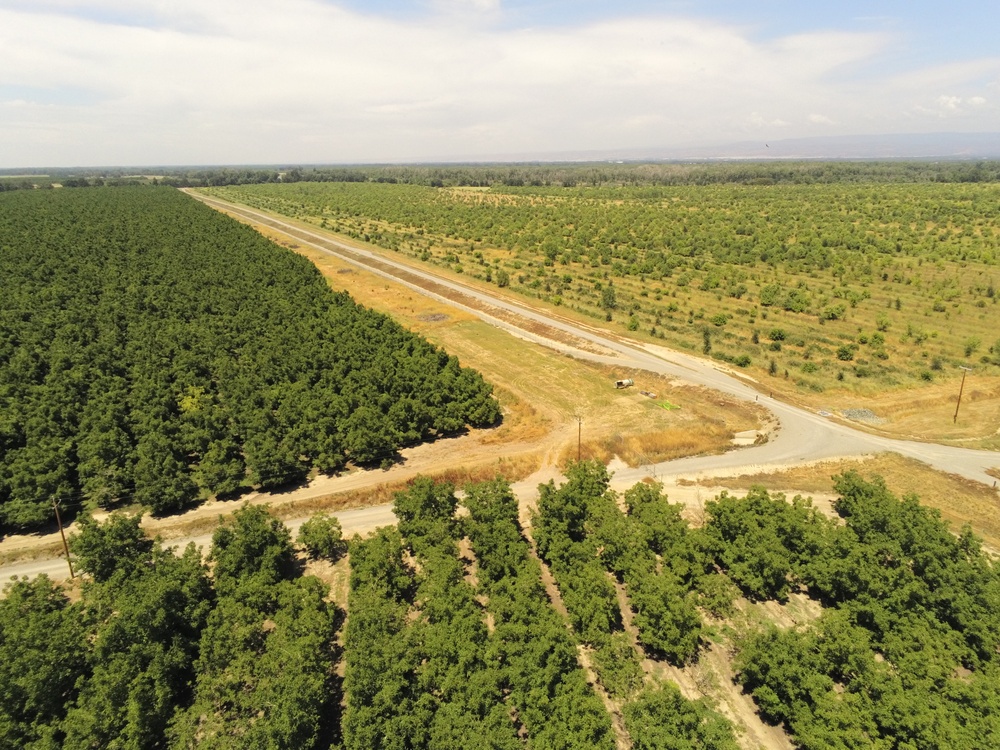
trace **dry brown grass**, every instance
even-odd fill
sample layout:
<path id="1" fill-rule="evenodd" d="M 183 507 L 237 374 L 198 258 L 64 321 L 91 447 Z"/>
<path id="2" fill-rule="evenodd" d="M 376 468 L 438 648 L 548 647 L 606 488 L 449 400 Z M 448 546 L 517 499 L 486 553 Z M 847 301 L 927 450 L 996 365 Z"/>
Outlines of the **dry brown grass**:
<path id="1" fill-rule="evenodd" d="M 1000 549 L 1000 497 L 995 489 L 958 476 L 937 471 L 918 461 L 890 453 L 884 453 L 865 459 L 855 459 L 823 462 L 781 471 L 735 477 L 722 480 L 704 479 L 701 484 L 712 485 L 720 483 L 731 489 L 745 489 L 756 484 L 787 493 L 833 493 L 833 476 L 852 469 L 869 479 L 875 476 L 882 476 L 890 490 L 899 496 L 913 494 L 919 497 L 922 504 L 939 510 L 943 519 L 949 522 L 953 530 L 957 530 L 967 522 L 991 549 Z"/>
<path id="2" fill-rule="evenodd" d="M 6 565 L 31 560 L 64 557 L 63 547 L 61 541 L 56 540 L 26 547 L 18 547 L 0 554 L 0 565 Z"/>
<path id="3" fill-rule="evenodd" d="M 503 423 L 500 428 L 483 437 L 482 442 L 487 445 L 511 442 L 512 436 L 516 435 L 518 440 L 527 441 L 539 440 L 544 437 L 549 431 L 548 425 L 533 405 L 524 399 L 517 396 L 508 389 L 494 385 L 494 394 L 503 412 Z"/>
<path id="4" fill-rule="evenodd" d="M 414 482 L 412 477 L 360 489 L 343 491 L 319 496 L 268 503 L 266 498 L 262 499 L 273 516 L 282 520 L 300 518 L 320 512 L 336 512 L 391 503 L 395 494 L 408 488 Z M 450 482 L 459 488 L 468 483 L 490 480 L 500 475 L 512 483 L 528 476 L 538 469 L 540 461 L 538 456 L 525 454 L 490 462 L 450 468 L 436 472 L 429 472 L 425 475 L 437 480 Z M 198 516 L 188 521 L 177 521 L 166 528 L 157 530 L 165 540 L 191 537 L 212 532 L 218 524 L 220 514 Z M 232 510 L 238 509 L 242 504 L 238 501 L 233 501 Z M 48 548 L 48 557 L 56 550 Z"/>
<path id="5" fill-rule="evenodd" d="M 609 380 L 619 373 L 618 377 L 628 377 L 636 380 L 636 386 L 623 392 L 642 406 L 651 407 L 657 414 L 660 429 L 629 432 L 606 431 L 594 438 L 583 441 L 580 452 L 583 459 L 596 459 L 608 464 L 615 455 L 631 467 L 689 456 L 723 452 L 731 447 L 734 434 L 746 430 L 761 429 L 768 420 L 767 413 L 761 408 L 697 386 L 676 385 L 667 378 L 638 370 L 618 370 L 603 368 Z M 564 466 L 578 456 L 575 442 L 566 445 L 560 453 L 560 465 Z M 656 393 L 655 399 L 642 396 L 641 390 Z M 679 409 L 663 409 L 663 403 L 679 405 Z"/>
<path id="6" fill-rule="evenodd" d="M 436 479 L 450 482 L 459 488 L 467 484 L 491 480 L 500 476 L 513 483 L 529 476 L 538 470 L 541 464 L 540 457 L 536 454 L 525 454 L 501 459 L 495 463 L 489 465 L 467 466 L 457 466 L 435 474 Z"/>
<path id="7" fill-rule="evenodd" d="M 1000 377 L 975 373 L 967 378 L 957 421 L 954 419 L 961 379 L 960 374 L 937 375 L 935 382 L 912 388 L 863 392 L 830 389 L 821 394 L 809 393 L 788 394 L 790 400 L 813 409 L 824 409 L 835 413 L 847 408 L 867 408 L 886 421 L 873 430 L 897 437 L 932 441 L 984 449 L 1000 449 Z M 862 428 L 873 429 L 859 423 Z"/>
<path id="8" fill-rule="evenodd" d="M 580 451 L 583 460 L 597 460 L 607 465 L 616 456 L 632 468 L 645 464 L 655 463 L 681 457 L 720 452 L 731 446 L 733 431 L 723 424 L 702 423 L 698 425 L 670 428 L 656 432 L 631 435 L 613 434 L 597 440 L 581 442 Z M 571 443 L 565 446 L 559 457 L 559 465 L 564 467 L 577 459 L 577 446 Z"/>

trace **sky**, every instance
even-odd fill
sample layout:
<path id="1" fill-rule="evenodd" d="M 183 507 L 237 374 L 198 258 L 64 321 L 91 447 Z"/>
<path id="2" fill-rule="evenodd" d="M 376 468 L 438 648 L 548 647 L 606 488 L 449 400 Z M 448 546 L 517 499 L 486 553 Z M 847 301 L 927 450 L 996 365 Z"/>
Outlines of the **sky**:
<path id="1" fill-rule="evenodd" d="M 0 0 L 0 168 L 95 166 L 354 163 L 529 158 L 568 152 L 677 148 L 807 137 L 897 133 L 1000 132 L 1000 5 L 995 0 L 909 1 L 799 0 L 537 0 Z"/>

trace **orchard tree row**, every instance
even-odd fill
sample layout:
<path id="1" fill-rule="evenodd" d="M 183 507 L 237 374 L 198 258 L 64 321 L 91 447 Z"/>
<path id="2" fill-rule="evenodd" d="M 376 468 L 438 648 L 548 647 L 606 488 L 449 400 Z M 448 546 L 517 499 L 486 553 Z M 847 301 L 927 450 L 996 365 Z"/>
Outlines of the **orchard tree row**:
<path id="1" fill-rule="evenodd" d="M 26 748 L 373 748 L 529 748 L 570 750 L 614 747 L 610 718 L 581 670 L 575 642 L 544 591 L 539 567 L 516 522 L 517 503 L 502 480 L 467 487 L 468 518 L 457 520 L 454 487 L 420 479 L 394 499 L 400 529 L 386 528 L 350 544 L 350 589 L 343 651 L 336 642 L 343 615 L 319 580 L 303 574 L 287 529 L 261 506 L 245 506 L 215 530 L 207 567 L 192 544 L 180 555 L 143 535 L 138 518 L 115 513 L 102 525 L 86 518 L 70 546 L 86 581 L 75 603 L 45 577 L 8 583 L 0 610 L 0 746 Z M 701 706 L 684 700 L 673 685 L 652 685 L 625 706 L 626 719 L 637 748 L 733 748 L 730 730 Z M 320 516 L 304 524 L 298 538 L 305 551 L 334 560 L 344 552 L 337 523 Z M 467 530 L 475 560 L 458 550 Z M 337 674 L 340 662 L 347 661 L 342 686 Z"/>
<path id="2" fill-rule="evenodd" d="M 241 198 L 282 213 L 295 213 L 337 224 L 359 217 L 385 228 L 386 237 L 417 242 L 413 230 L 513 251 L 530 250 L 550 261 L 566 260 L 618 267 L 623 275 L 657 277 L 688 268 L 699 272 L 705 265 L 772 266 L 808 271 L 833 269 L 839 276 L 871 255 L 867 268 L 882 256 L 924 256 L 926 260 L 980 260 L 995 264 L 1000 252 L 993 240 L 998 237 L 996 196 L 1000 190 L 997 185 L 844 185 L 788 186 L 755 189 L 741 186 L 544 189 L 433 190 L 415 184 L 305 183 L 251 186 L 209 192 Z"/>
<path id="3" fill-rule="evenodd" d="M 587 682 L 577 656 L 577 644 L 546 593 L 539 564 L 518 523 L 518 502 L 502 479 L 468 486 L 462 501 L 468 515 L 458 516 L 454 487 L 419 478 L 409 490 L 397 494 L 393 508 L 400 525 L 351 546 L 351 589 L 347 629 L 345 690 L 348 706 L 344 721 L 345 748 L 432 748 L 611 748 L 614 744 L 609 717 Z M 673 684 L 645 682 L 633 650 L 621 633 L 605 639 L 599 628 L 581 629 L 571 608 L 576 634 L 587 633 L 591 641 L 615 641 L 602 656 L 599 679 L 620 705 L 633 746 L 645 750 L 702 748 L 735 749 L 731 727 L 701 703 L 687 701 Z M 465 536 L 468 552 L 460 552 Z M 621 658 L 625 666 L 610 663 Z"/>
<path id="4" fill-rule="evenodd" d="M 616 633 L 622 629 L 622 615 L 612 581 L 616 580 L 624 586 L 640 644 L 647 655 L 679 666 L 693 659 L 701 644 L 702 620 L 696 606 L 708 604 L 708 596 L 717 589 L 718 577 L 698 533 L 692 533 L 680 514 L 680 506 L 669 504 L 655 485 L 637 484 L 624 495 L 628 514 L 623 513 L 610 487 L 608 471 L 596 461 L 574 464 L 567 472 L 567 482 L 557 489 L 552 482 L 542 486 L 533 531 L 540 555 L 550 564 L 578 633 L 597 650 L 598 662 L 616 670 L 625 670 L 627 661 L 614 646 Z M 730 587 L 727 599 L 718 604 L 724 611 L 736 592 Z M 631 682 L 618 677 L 610 682 L 625 684 Z M 612 653 L 603 653 L 611 645 Z"/>
<path id="5" fill-rule="evenodd" d="M 829 522 L 801 503 L 790 505 L 759 490 L 745 502 L 724 497 L 710 507 L 714 522 L 717 559 L 750 596 L 783 597 L 789 586 L 803 587 L 824 605 L 823 614 L 810 627 L 786 631 L 771 627 L 744 639 L 737 661 L 740 682 L 754 697 L 764 719 L 785 724 L 803 748 L 992 747 L 1000 743 L 1000 580 L 996 566 L 966 527 L 956 538 L 934 510 L 920 506 L 915 496 L 897 500 L 880 480 L 868 482 L 852 473 L 838 478 L 836 510 L 844 523 Z"/>
<path id="6" fill-rule="evenodd" d="M 572 641 L 542 589 L 539 570 L 517 528 L 509 525 L 508 509 L 517 505 L 505 483 L 495 482 L 469 487 L 467 502 L 473 517 L 469 531 L 479 564 L 477 584 L 469 581 L 457 547 L 464 526 L 455 519 L 457 502 L 452 486 L 421 479 L 394 500 L 400 531 L 383 529 L 369 540 L 352 545 L 345 689 L 349 700 L 343 729 L 346 748 L 514 748 L 526 745 L 532 748 L 613 748 L 609 716 L 585 680 Z"/>
<path id="7" fill-rule="evenodd" d="M 743 500 L 724 495 L 706 504 L 708 521 L 691 529 L 656 486 L 636 485 L 619 502 L 601 466 L 585 463 L 573 466 L 563 486 L 544 485 L 534 532 L 570 615 L 567 623 L 553 606 L 536 556 L 518 524 L 518 503 L 503 480 L 467 486 L 460 514 L 453 486 L 420 478 L 394 499 L 399 526 L 350 543 L 350 585 L 343 651 L 337 644 L 342 615 L 319 580 L 305 575 L 286 528 L 259 506 L 245 506 L 215 531 L 207 568 L 193 545 L 180 555 L 143 536 L 138 518 L 115 514 L 102 525 L 86 518 L 70 547 L 87 579 L 76 602 L 45 578 L 8 584 L 0 613 L 0 746 L 29 748 L 282 747 L 321 748 L 612 748 L 616 741 L 609 716 L 582 669 L 580 653 L 591 653 L 598 682 L 620 713 L 624 734 L 641 750 L 736 748 L 733 729 L 703 702 L 685 700 L 676 687 L 644 675 L 636 654 L 681 665 L 697 660 L 711 630 L 734 650 L 736 675 L 766 721 L 783 724 L 799 748 L 995 747 L 1000 736 L 1000 574 L 968 529 L 957 535 L 914 498 L 896 499 L 881 482 L 849 473 L 837 479 L 839 521 L 821 515 L 801 497 L 788 502 L 757 487 Z M 822 606 L 816 619 L 796 627 L 725 622 L 740 591 L 749 601 L 784 601 L 792 592 L 805 592 Z M 345 551 L 337 521 L 320 515 L 302 526 L 298 540 L 308 554 L 336 560 Z M 622 585 L 627 613 L 611 593 Z"/>
<path id="8" fill-rule="evenodd" d="M 1000 573 L 967 528 L 955 537 L 935 511 L 921 506 L 913 496 L 898 500 L 880 480 L 866 481 L 852 472 L 838 478 L 835 508 L 842 522 L 823 516 L 801 497 L 789 502 L 758 487 L 741 500 L 725 494 L 706 504 L 708 519 L 703 527 L 691 530 L 655 487 L 638 484 L 624 495 L 624 514 L 600 464 L 572 466 L 562 487 L 543 486 L 534 530 L 539 550 L 550 563 L 579 636 L 599 650 L 622 627 L 617 602 L 594 564 L 598 560 L 625 586 L 639 643 L 648 656 L 678 663 L 697 659 L 702 643 L 702 612 L 723 616 L 730 610 L 735 586 L 751 601 L 786 600 L 792 591 L 803 591 L 822 605 L 822 615 L 808 626 L 786 630 L 773 625 L 744 633 L 736 642 L 738 679 L 754 699 L 764 720 L 784 724 L 801 748 L 916 747 L 993 747 L 1000 739 Z"/>
<path id="9" fill-rule="evenodd" d="M 80 600 L 73 602 L 46 577 L 9 583 L 0 612 L 0 747 L 32 750 L 64 748 L 123 750 L 145 748 L 330 747 L 339 735 L 340 690 L 335 670 L 340 655 L 335 638 L 343 613 L 328 600 L 326 586 L 315 577 L 301 575 L 288 530 L 259 506 L 246 506 L 216 530 L 209 559 L 211 574 L 192 543 L 181 555 L 144 536 L 137 517 L 114 514 L 102 525 L 86 518 L 71 545 L 79 568 L 86 576 Z"/>
<path id="10" fill-rule="evenodd" d="M 754 366 L 774 376 L 787 375 L 805 387 L 832 385 L 833 379 L 878 377 L 885 384 L 922 382 L 969 362 L 1000 363 L 1000 344 L 981 332 L 997 327 L 1000 250 L 1000 188 L 994 183 L 951 183 L 885 184 L 872 179 L 858 182 L 760 185 L 733 184 L 679 185 L 601 183 L 600 187 L 506 187 L 437 189 L 414 183 L 358 182 L 298 182 L 213 189 L 216 195 L 313 222 L 323 228 L 597 318 L 745 367 Z"/>
<path id="11" fill-rule="evenodd" d="M 207 496 L 235 494 L 250 486 L 270 487 L 305 478 L 311 471 L 336 472 L 348 463 L 377 464 L 392 461 L 401 446 L 499 420 L 499 408 L 482 376 L 388 318 L 356 305 L 346 294 L 332 292 L 311 263 L 173 189 L 145 187 L 18 192 L 0 195 L 0 525 L 19 530 L 51 520 L 53 499 L 71 508 L 85 502 L 105 507 L 130 499 L 163 514 Z"/>

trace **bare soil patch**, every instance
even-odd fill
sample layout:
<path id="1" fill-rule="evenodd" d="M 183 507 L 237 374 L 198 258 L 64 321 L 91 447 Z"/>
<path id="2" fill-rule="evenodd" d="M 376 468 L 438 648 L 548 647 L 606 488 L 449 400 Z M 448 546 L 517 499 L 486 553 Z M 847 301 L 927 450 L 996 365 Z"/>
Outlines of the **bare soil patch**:
<path id="1" fill-rule="evenodd" d="M 733 651 L 730 646 L 728 637 L 710 645 L 699 653 L 697 661 L 682 667 L 676 667 L 665 662 L 648 658 L 638 642 L 638 632 L 634 625 L 634 614 L 629 604 L 625 588 L 621 583 L 614 581 L 623 624 L 639 657 L 647 685 L 667 680 L 676 685 L 684 697 L 690 700 L 704 699 L 709 705 L 733 723 L 740 746 L 746 750 L 757 750 L 762 747 L 768 750 L 791 750 L 793 744 L 782 729 L 765 724 L 756 712 L 752 698 L 744 693 L 735 680 L 732 665 Z M 783 606 L 773 602 L 780 613 Z"/>
<path id="2" fill-rule="evenodd" d="M 751 696 L 743 692 L 736 680 L 732 664 L 732 653 L 728 646 L 714 644 L 702 653 L 697 664 L 691 670 L 702 692 L 713 700 L 714 707 L 737 727 L 737 740 L 744 750 L 757 750 L 762 747 L 768 750 L 792 750 L 796 747 L 782 727 L 766 724 L 757 713 L 755 704 Z"/>
<path id="3" fill-rule="evenodd" d="M 304 575 L 314 575 L 330 587 L 329 599 L 343 609 L 346 609 L 348 598 L 350 570 L 348 557 L 345 555 L 334 563 L 327 560 L 308 560 L 305 565 Z"/>

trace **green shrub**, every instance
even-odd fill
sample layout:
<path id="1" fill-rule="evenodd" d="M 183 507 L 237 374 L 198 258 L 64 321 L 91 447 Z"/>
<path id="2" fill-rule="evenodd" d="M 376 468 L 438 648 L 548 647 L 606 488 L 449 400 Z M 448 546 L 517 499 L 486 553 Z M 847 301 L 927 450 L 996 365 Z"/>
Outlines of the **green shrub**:
<path id="1" fill-rule="evenodd" d="M 319 513 L 303 523 L 297 537 L 297 542 L 305 548 L 309 556 L 314 559 L 326 559 L 334 562 L 346 552 L 347 546 L 342 535 L 342 528 L 337 518 L 324 513 Z"/>
<path id="2" fill-rule="evenodd" d="M 842 361 L 851 361 L 854 357 L 855 349 L 853 345 L 847 344 L 838 347 L 836 354 L 837 358 Z"/>

